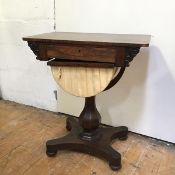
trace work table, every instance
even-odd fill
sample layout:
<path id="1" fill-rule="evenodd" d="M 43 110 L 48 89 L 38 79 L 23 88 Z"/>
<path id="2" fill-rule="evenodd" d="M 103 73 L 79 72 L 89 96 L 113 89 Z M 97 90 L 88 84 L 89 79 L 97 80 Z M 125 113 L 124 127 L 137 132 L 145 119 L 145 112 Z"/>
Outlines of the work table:
<path id="1" fill-rule="evenodd" d="M 127 139 L 128 133 L 128 129 L 126 126 L 112 127 L 101 127 L 101 117 L 96 107 L 95 100 L 96 95 L 113 87 L 121 78 L 125 70 L 133 59 L 139 52 L 141 47 L 148 47 L 150 42 L 151 36 L 149 35 L 138 35 L 114 34 L 77 33 L 53 32 L 44 34 L 31 36 L 32 37 L 24 37 L 23 40 L 27 41 L 30 48 L 37 57 L 36 58 L 41 61 L 47 61 L 47 63 L 51 68 L 53 76 L 58 85 L 65 91 L 75 96 L 81 97 L 85 97 L 85 105 L 78 119 L 78 120 L 71 117 L 68 117 L 66 121 L 66 128 L 69 132 L 69 134 L 63 137 L 47 141 L 46 146 L 46 154 L 51 157 L 56 155 L 57 151 L 65 149 L 75 151 L 91 154 L 95 156 L 101 157 L 107 160 L 112 170 L 117 170 L 121 168 L 121 155 L 109 145 L 112 139 L 117 138 L 123 140 Z"/>

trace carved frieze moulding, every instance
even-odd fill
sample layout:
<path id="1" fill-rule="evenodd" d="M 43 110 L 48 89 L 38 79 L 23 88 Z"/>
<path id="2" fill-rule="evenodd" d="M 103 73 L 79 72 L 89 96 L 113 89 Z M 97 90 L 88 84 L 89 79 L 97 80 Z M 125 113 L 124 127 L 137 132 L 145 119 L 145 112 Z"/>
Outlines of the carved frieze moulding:
<path id="1" fill-rule="evenodd" d="M 36 56 L 36 59 L 40 60 L 39 56 L 38 58 L 39 54 L 39 44 L 35 43 L 37 42 L 32 42 L 28 41 L 28 45 L 33 52 Z"/>
<path id="2" fill-rule="evenodd" d="M 128 66 L 129 66 L 129 64 L 133 59 L 139 52 L 140 51 L 140 47 L 127 47 L 125 53 L 125 65 Z"/>

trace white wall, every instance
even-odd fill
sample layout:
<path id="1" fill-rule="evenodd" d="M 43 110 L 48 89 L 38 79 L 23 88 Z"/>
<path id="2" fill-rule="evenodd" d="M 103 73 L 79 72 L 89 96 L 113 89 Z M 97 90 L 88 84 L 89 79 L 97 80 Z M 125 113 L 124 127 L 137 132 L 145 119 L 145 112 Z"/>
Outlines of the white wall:
<path id="1" fill-rule="evenodd" d="M 175 12 L 174 10 L 175 4 L 173 0 L 155 0 L 153 1 L 149 0 L 145 1 L 141 0 L 84 0 L 56 0 L 56 31 L 94 32 L 115 33 L 132 33 L 149 34 L 153 35 L 152 42 L 150 48 L 142 49 L 140 53 L 135 59 L 127 70 L 119 84 L 107 92 L 103 93 L 97 97 L 97 103 L 103 119 L 103 123 L 109 124 L 114 126 L 121 125 L 128 125 L 130 130 L 146 135 L 165 140 L 175 143 L 175 136 L 174 138 L 175 129 L 174 125 L 175 121 L 175 95 L 174 91 L 175 87 L 175 63 L 174 59 L 175 51 L 173 47 L 175 44 Z M 25 42 L 20 39 L 24 36 L 54 31 L 54 0 L 21 0 L 0 0 L 0 88 L 3 98 L 14 101 L 54 111 L 59 111 L 76 115 L 79 115 L 83 106 L 84 99 L 73 97 L 63 92 L 58 88 L 58 105 L 53 92 L 57 87 L 51 75 L 49 66 L 48 68 L 45 63 L 36 60 L 34 55 Z"/>
<path id="2" fill-rule="evenodd" d="M 22 41 L 22 37 L 40 33 L 49 32 L 54 31 L 54 0 L 14 0 L 0 0 L 0 90 L 3 97 L 5 99 L 43 108 L 55 111 L 57 110 L 57 106 L 55 98 L 53 91 L 56 89 L 55 85 L 51 76 L 49 67 L 47 67 L 45 62 L 40 62 L 36 60 L 34 55 L 27 45 L 27 42 Z"/>
<path id="3" fill-rule="evenodd" d="M 127 70 L 121 81 L 112 89 L 107 92 L 101 94 L 97 98 L 98 107 L 102 116 L 103 122 L 114 126 L 121 125 L 128 125 L 130 130 L 146 135 L 165 140 L 175 143 L 175 126 L 175 67 L 175 32 L 175 2 L 172 0 L 153 0 L 131 0 L 87 0 L 56 0 L 56 17 L 57 31 L 93 32 L 110 33 L 126 33 L 149 34 L 153 35 L 151 44 L 149 49 L 142 49 L 139 55 L 135 59 Z M 59 102 L 60 111 L 72 113 L 75 115 L 79 114 L 81 110 L 77 106 L 82 105 L 82 99 L 70 96 L 64 93 L 61 93 L 60 99 L 66 99 L 65 101 Z"/>

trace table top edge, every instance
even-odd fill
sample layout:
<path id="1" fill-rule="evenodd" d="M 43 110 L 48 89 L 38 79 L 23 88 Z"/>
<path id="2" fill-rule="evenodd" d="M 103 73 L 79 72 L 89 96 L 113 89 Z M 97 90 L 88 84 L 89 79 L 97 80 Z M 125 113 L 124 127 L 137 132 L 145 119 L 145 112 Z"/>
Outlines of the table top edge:
<path id="1" fill-rule="evenodd" d="M 150 43 L 151 37 L 151 35 L 130 34 L 116 34 L 92 33 L 84 33 L 66 32 L 50 32 L 52 33 L 47 33 L 25 37 L 21 38 L 25 41 L 43 43 L 63 44 L 78 44 L 104 46 L 129 46 L 148 47 Z M 53 35 L 67 35 L 65 34 L 72 35 L 86 35 L 91 37 L 92 35 L 99 37 L 103 36 L 107 37 L 109 36 L 110 38 L 114 36 L 115 37 L 126 37 L 124 38 L 131 37 L 145 37 L 147 41 L 143 42 L 133 42 L 129 41 L 121 42 L 115 42 L 103 41 L 85 40 L 81 40 L 75 39 L 77 40 L 69 39 L 61 39 L 45 38 L 42 36 Z"/>

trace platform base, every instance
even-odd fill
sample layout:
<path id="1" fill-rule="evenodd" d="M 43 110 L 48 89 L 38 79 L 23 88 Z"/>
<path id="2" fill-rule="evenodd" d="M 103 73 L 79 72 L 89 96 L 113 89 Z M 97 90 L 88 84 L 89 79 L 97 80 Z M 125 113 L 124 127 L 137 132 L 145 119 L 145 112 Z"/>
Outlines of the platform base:
<path id="1" fill-rule="evenodd" d="M 121 155 L 110 146 L 110 141 L 111 143 L 112 139 L 119 138 L 117 139 L 123 140 L 127 139 L 128 132 L 128 128 L 124 126 L 116 127 L 100 127 L 91 133 L 86 133 L 80 126 L 77 120 L 71 117 L 68 117 L 66 123 L 66 127 L 69 132 L 70 130 L 70 133 L 64 137 L 47 141 L 46 146 L 47 150 L 46 151 L 47 155 L 51 157 L 56 155 L 57 151 L 60 150 L 70 150 L 79 152 L 86 153 L 96 156 L 100 158 L 103 158 L 109 162 L 109 166 L 110 166 L 112 170 L 119 170 L 121 167 Z"/>

